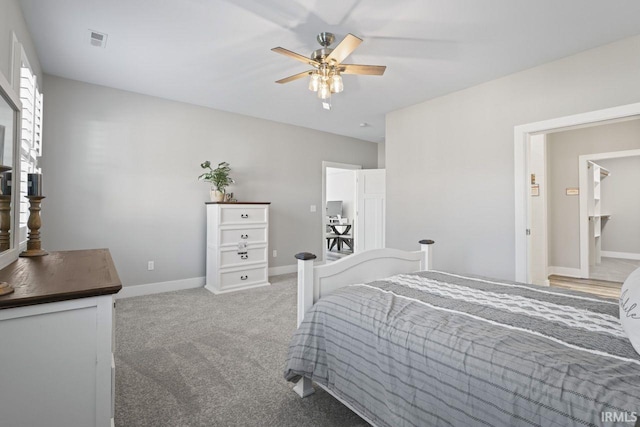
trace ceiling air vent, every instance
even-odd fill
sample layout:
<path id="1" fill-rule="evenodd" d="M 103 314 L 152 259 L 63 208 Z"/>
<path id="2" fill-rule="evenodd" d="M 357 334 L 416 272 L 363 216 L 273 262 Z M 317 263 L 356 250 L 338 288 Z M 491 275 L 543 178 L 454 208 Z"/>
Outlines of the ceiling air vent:
<path id="1" fill-rule="evenodd" d="M 90 43 L 92 46 L 104 48 L 106 47 L 106 44 L 108 35 L 104 33 L 97 32 L 92 30 L 89 30 L 90 34 Z"/>

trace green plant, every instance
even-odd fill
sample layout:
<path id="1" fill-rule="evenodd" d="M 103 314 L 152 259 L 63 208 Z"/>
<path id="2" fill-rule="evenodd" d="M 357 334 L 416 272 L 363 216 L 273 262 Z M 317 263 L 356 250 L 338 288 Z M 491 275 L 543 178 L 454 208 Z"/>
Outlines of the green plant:
<path id="1" fill-rule="evenodd" d="M 206 161 L 200 165 L 204 169 L 209 169 L 198 177 L 198 179 L 203 180 L 209 182 L 219 191 L 223 193 L 225 192 L 226 187 L 235 182 L 229 175 L 231 168 L 227 162 L 222 162 L 218 164 L 217 168 L 213 169 L 211 165 L 210 161 Z"/>

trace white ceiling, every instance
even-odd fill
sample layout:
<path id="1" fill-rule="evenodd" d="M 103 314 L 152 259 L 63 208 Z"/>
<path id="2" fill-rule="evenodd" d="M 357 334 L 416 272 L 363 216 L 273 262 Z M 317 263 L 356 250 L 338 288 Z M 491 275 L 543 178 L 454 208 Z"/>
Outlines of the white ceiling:
<path id="1" fill-rule="evenodd" d="M 20 0 L 27 23 L 35 42 L 44 71 L 54 75 L 358 138 L 376 142 L 384 142 L 386 113 L 435 97 L 633 35 L 640 33 L 640 1 L 630 0 L 380 0 Z M 306 55 L 319 46 L 314 37 L 321 31 L 334 32 L 338 42 L 349 32 L 365 40 L 344 62 L 388 66 L 384 77 L 344 75 L 344 92 L 333 97 L 333 109 L 325 112 L 304 78 L 284 85 L 274 84 L 275 80 L 304 71 L 304 64 L 270 51 L 276 45 Z M 89 45 L 89 29 L 109 34 L 105 50 Z"/>

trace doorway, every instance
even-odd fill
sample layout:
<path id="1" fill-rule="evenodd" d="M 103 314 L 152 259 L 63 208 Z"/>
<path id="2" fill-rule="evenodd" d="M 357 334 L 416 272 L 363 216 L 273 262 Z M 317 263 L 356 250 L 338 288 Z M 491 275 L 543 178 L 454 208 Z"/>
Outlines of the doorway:
<path id="1" fill-rule="evenodd" d="M 537 136 L 572 129 L 577 129 L 605 123 L 627 120 L 640 117 L 640 103 L 634 104 L 549 120 L 515 127 L 514 131 L 515 141 L 514 153 L 515 165 L 515 212 L 516 216 L 515 239 L 515 262 L 516 280 L 521 282 L 532 283 L 535 275 L 532 263 L 536 257 L 541 258 L 535 245 L 532 241 L 533 222 L 532 211 L 536 207 L 532 205 L 533 194 L 538 191 L 542 194 L 541 188 L 535 189 L 537 184 L 533 178 L 531 160 L 532 160 L 531 141 Z M 584 258 L 584 252 L 579 258 Z M 571 188 L 566 189 L 571 192 Z M 579 194 L 579 189 L 575 194 Z"/>
<path id="2" fill-rule="evenodd" d="M 533 284 L 559 286 L 574 285 L 575 289 L 594 291 L 601 287 L 600 294 L 609 297 L 619 291 L 621 284 L 631 272 L 640 266 L 640 200 L 637 196 L 640 192 L 640 119 L 608 123 L 545 134 L 538 134 L 530 136 L 530 159 L 531 181 L 530 206 L 531 230 L 529 238 L 529 276 Z M 633 147 L 638 149 L 605 152 L 601 150 Z"/>
<path id="3" fill-rule="evenodd" d="M 322 226 L 323 244 L 324 249 L 322 260 L 326 262 L 338 260 L 357 252 L 385 247 L 386 185 L 386 169 L 361 169 L 361 165 L 355 165 L 327 162 L 323 162 L 322 198 L 323 218 Z"/>
<path id="4" fill-rule="evenodd" d="M 328 262 L 340 259 L 353 253 L 354 245 L 353 241 L 356 197 L 355 171 L 363 169 L 361 165 L 322 161 L 322 242 L 323 248 L 321 261 Z"/>
<path id="5" fill-rule="evenodd" d="M 640 192 L 640 149 L 583 155 L 579 157 L 580 191 L 580 231 L 581 277 L 612 282 L 623 282 L 630 273 L 640 266 L 640 200 L 637 196 Z"/>

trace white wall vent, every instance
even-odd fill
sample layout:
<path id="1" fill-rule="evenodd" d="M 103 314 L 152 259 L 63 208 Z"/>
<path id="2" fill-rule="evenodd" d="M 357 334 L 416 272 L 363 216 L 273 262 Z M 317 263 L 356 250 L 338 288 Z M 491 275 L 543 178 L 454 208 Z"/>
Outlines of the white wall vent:
<path id="1" fill-rule="evenodd" d="M 106 44 L 108 35 L 104 33 L 96 32 L 98 31 L 89 30 L 90 36 L 90 43 L 92 46 L 104 48 L 106 47 Z"/>

